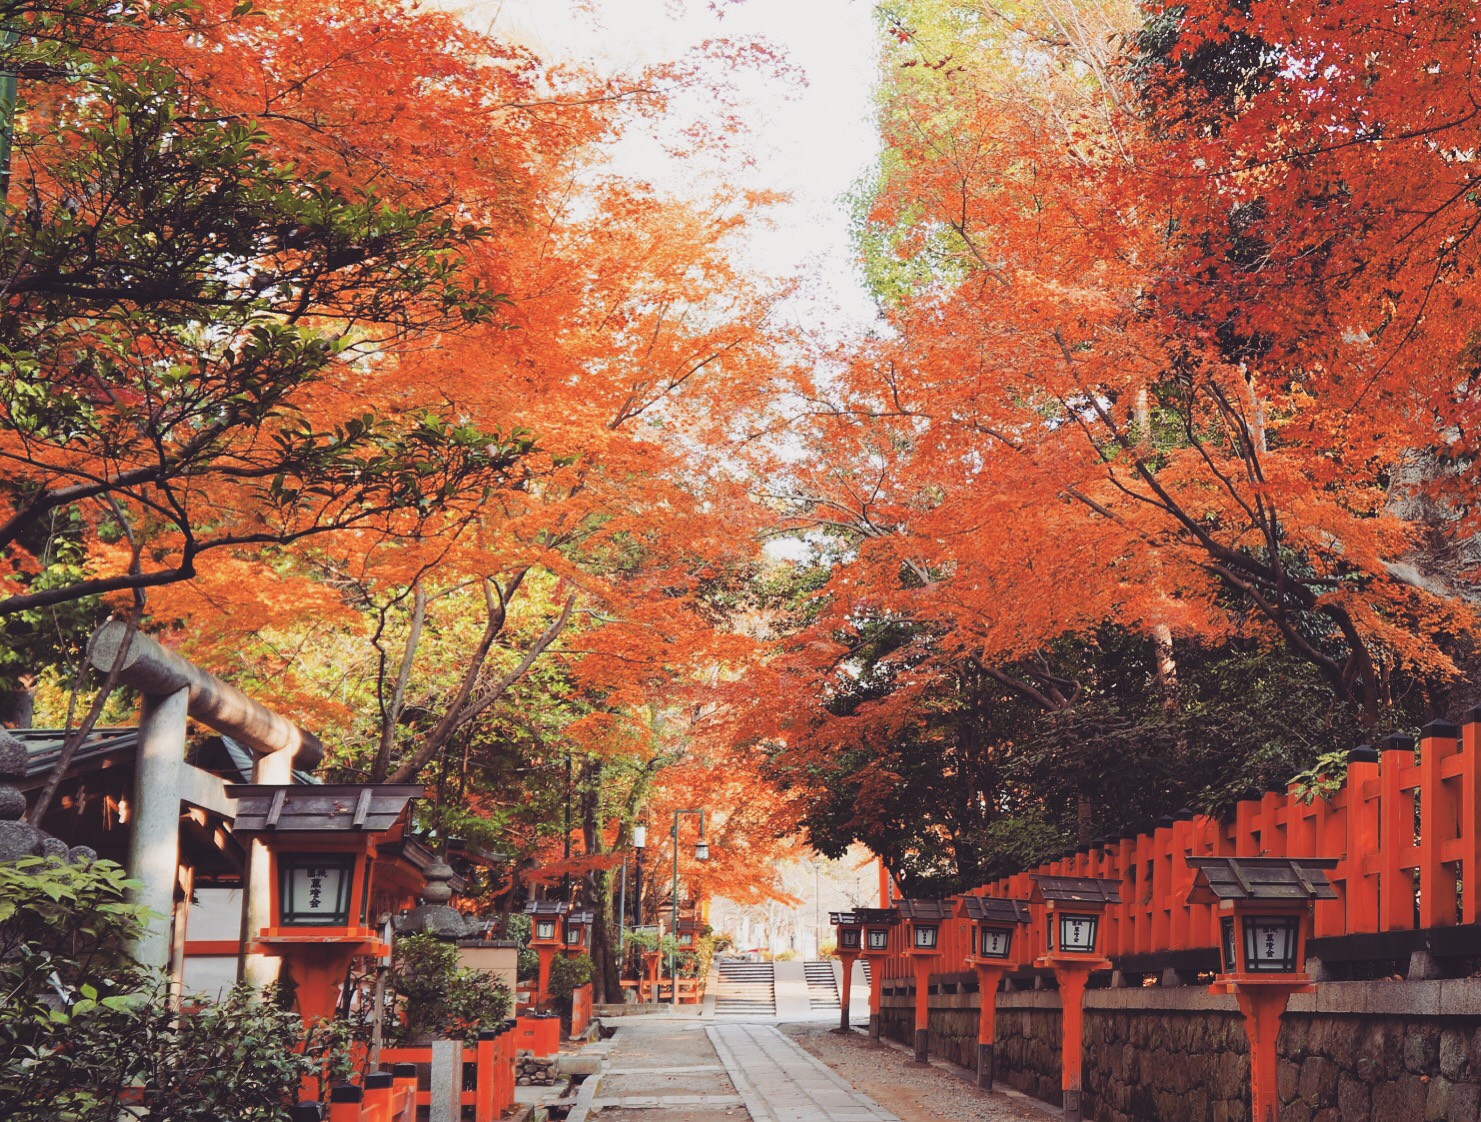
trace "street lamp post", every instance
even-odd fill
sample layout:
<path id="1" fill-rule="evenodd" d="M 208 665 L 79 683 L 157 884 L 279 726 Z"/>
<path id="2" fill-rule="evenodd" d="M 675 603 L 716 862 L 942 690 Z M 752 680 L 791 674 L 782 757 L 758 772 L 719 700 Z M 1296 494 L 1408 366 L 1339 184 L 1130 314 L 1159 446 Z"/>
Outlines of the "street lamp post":
<path id="1" fill-rule="evenodd" d="M 679 809 L 674 811 L 672 828 L 673 850 L 672 927 L 674 946 L 670 956 L 671 996 L 671 1006 L 677 1011 L 679 989 L 677 969 L 677 949 L 679 918 L 679 824 L 681 816 L 691 814 L 699 816 L 699 836 L 694 853 L 695 860 L 703 862 L 709 860 L 708 845 L 704 836 L 704 809 Z"/>

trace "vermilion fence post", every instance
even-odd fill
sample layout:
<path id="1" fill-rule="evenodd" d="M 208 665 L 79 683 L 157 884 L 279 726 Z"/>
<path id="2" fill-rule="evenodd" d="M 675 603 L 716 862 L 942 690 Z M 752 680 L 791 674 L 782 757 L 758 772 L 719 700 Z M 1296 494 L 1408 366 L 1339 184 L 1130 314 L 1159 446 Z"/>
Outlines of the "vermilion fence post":
<path id="1" fill-rule="evenodd" d="M 1414 884 L 1408 869 L 1408 857 L 1413 841 L 1413 798 L 1404 788 L 1404 771 L 1413 767 L 1413 742 L 1410 737 L 1388 736 L 1382 743 L 1379 771 L 1379 851 L 1380 859 L 1379 886 L 1379 917 L 1380 931 L 1412 929 L 1414 922 Z"/>
<path id="2" fill-rule="evenodd" d="M 407 1063 L 395 1063 L 392 1068 L 393 1083 L 409 1108 L 405 1113 L 406 1122 L 414 1122 L 416 1117 L 417 1071 L 415 1064 Z"/>
<path id="3" fill-rule="evenodd" d="M 1420 876 L 1419 919 L 1420 927 L 1453 926 L 1457 919 L 1457 876 L 1451 862 L 1459 858 L 1453 843 L 1459 839 L 1459 812 L 1457 784 L 1447 781 L 1446 768 L 1458 751 L 1459 727 L 1450 722 L 1437 720 L 1426 725 L 1422 731 L 1419 762 L 1420 834 L 1418 859 Z"/>
<path id="4" fill-rule="evenodd" d="M 362 1122 L 362 1107 L 363 1091 L 359 1086 L 346 1083 L 331 1088 L 330 1097 L 329 1122 Z"/>
<path id="5" fill-rule="evenodd" d="M 391 1072 L 377 1071 L 366 1074 L 364 1078 L 361 1116 L 364 1122 L 390 1122 L 393 1078 Z"/>
<path id="6" fill-rule="evenodd" d="M 495 1079 L 498 1031 L 490 1029 L 479 1031 L 476 1045 L 475 1122 L 492 1122 L 497 1117 L 495 1105 L 496 1098 Z"/>
<path id="7" fill-rule="evenodd" d="M 1175 821 L 1169 816 L 1161 817 L 1153 834 L 1151 899 L 1150 903 L 1151 919 L 1150 949 L 1162 949 L 1170 946 L 1170 929 L 1173 904 L 1172 887 L 1172 829 Z"/>
<path id="8" fill-rule="evenodd" d="M 1481 706 L 1468 711 L 1462 728 L 1461 795 L 1460 817 L 1462 898 L 1462 922 L 1468 924 L 1481 921 L 1481 856 Z"/>
<path id="9" fill-rule="evenodd" d="M 1381 930 L 1379 881 L 1382 858 L 1379 851 L 1380 819 L 1380 757 L 1377 750 L 1368 746 L 1361 746 L 1349 753 L 1346 789 L 1346 859 L 1336 872 L 1343 878 L 1339 890 L 1345 896 L 1346 914 L 1343 933 Z"/>

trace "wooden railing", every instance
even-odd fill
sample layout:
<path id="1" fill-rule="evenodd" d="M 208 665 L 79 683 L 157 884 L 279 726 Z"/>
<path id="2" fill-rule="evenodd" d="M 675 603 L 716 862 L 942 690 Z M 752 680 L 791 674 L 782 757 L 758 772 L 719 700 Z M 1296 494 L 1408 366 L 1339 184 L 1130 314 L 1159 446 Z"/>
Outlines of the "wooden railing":
<path id="1" fill-rule="evenodd" d="M 514 1103 L 515 1034 L 507 1028 L 481 1034 L 475 1045 L 462 1045 L 452 1066 L 450 1086 L 437 1087 L 429 1076 L 424 1087 L 419 1072 L 432 1072 L 434 1045 L 382 1048 L 379 1058 L 384 1070 L 367 1075 L 363 1085 L 343 1084 L 331 1089 L 327 1122 L 416 1122 L 419 1110 L 430 1111 L 434 1098 L 441 1097 L 463 1117 L 470 1108 L 474 1122 L 495 1122 Z M 295 1122 L 308 1122 L 319 1117 L 316 1104 L 301 1104 L 295 1112 Z"/>
<path id="2" fill-rule="evenodd" d="M 635 990 L 640 1003 L 660 1002 L 666 1003 L 672 1000 L 673 992 L 671 980 L 665 976 L 656 982 L 646 978 L 621 980 L 622 987 Z M 703 1002 L 706 990 L 706 980 L 701 978 L 682 978 L 678 979 L 680 1004 L 698 1004 Z"/>
<path id="3" fill-rule="evenodd" d="M 1122 903 L 1106 909 L 1100 947 L 1111 958 L 1217 947 L 1217 921 L 1212 906 L 1186 903 L 1194 877 L 1184 858 L 1191 855 L 1337 858 L 1338 866 L 1329 874 L 1339 898 L 1316 903 L 1313 933 L 1317 938 L 1473 924 L 1481 920 L 1481 709 L 1471 709 L 1463 726 L 1440 721 L 1425 726 L 1417 748 L 1411 738 L 1397 736 L 1350 753 L 1346 781 L 1330 798 L 1301 798 L 1289 787 L 1240 801 L 1227 820 L 1189 813 L 1163 819 L 1153 831 L 1110 840 L 1104 846 L 1044 864 L 974 889 L 972 893 L 1026 901 L 1032 893 L 1031 873 L 1110 878 L 1120 881 Z M 939 972 L 961 970 L 969 946 L 967 921 L 953 920 L 941 926 Z M 1026 966 L 1045 944 L 1042 909 L 1035 908 L 1032 925 L 1014 939 L 1018 962 Z M 883 978 L 911 976 L 913 964 L 904 954 L 904 926 L 891 930 L 890 957 L 879 963 Z"/>

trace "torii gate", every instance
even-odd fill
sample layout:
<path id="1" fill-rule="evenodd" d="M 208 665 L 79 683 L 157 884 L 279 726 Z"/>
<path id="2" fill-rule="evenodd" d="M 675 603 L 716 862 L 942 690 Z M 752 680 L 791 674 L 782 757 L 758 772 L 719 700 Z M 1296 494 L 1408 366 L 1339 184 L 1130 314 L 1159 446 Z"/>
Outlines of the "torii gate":
<path id="1" fill-rule="evenodd" d="M 134 633 L 121 660 L 119 651 L 129 633 L 125 622 L 109 620 L 95 634 L 90 655 L 93 667 L 105 674 L 118 664 L 117 681 L 140 691 L 141 698 L 129 872 L 143 884 L 134 898 L 157 914 L 131 950 L 142 965 L 168 970 L 171 958 L 171 922 L 180 855 L 179 828 L 182 799 L 190 800 L 200 773 L 185 762 L 187 718 L 193 718 L 254 751 L 253 784 L 289 784 L 295 767 L 311 771 L 323 757 L 323 745 L 314 734 L 299 727 L 145 635 Z M 259 930 L 270 925 L 269 853 L 261 841 L 250 842 L 243 920 L 243 952 Z M 241 979 L 259 988 L 276 981 L 280 960 L 259 954 L 243 953 Z"/>

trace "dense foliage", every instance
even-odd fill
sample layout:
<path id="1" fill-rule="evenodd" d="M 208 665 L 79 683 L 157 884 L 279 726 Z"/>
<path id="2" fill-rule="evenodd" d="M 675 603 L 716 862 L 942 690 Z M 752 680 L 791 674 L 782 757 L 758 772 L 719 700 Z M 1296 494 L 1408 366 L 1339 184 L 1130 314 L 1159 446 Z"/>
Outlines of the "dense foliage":
<path id="1" fill-rule="evenodd" d="M 158 1122 L 205 1122 L 222 1116 L 249 1122 L 283 1122 L 306 1075 L 344 1077 L 349 1069 L 344 1037 L 318 1033 L 306 1042 L 302 1017 L 242 987 L 218 1001 L 176 1006 L 162 981 L 139 968 L 127 955 L 126 945 L 141 927 L 142 911 L 124 900 L 128 883 L 119 867 L 103 862 L 75 866 L 36 858 L 0 865 L 0 1115 L 18 1122 L 115 1122 L 132 1105 L 143 1105 Z"/>

